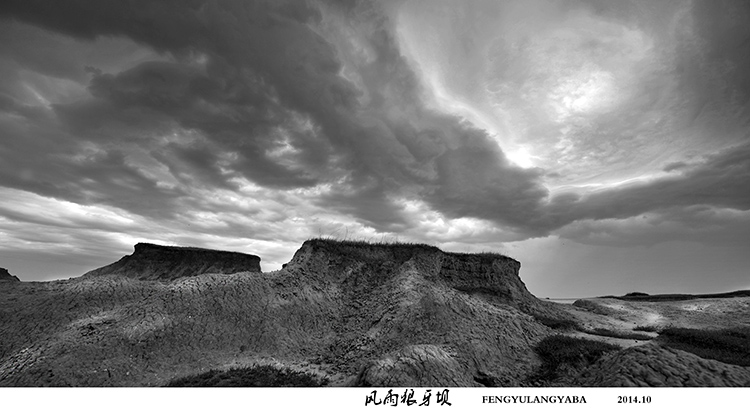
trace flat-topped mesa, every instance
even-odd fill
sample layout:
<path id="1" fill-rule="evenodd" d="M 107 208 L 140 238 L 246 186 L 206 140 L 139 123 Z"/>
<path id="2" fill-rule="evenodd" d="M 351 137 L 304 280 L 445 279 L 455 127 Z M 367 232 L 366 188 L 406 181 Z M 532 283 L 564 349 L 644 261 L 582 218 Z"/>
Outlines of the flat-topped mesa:
<path id="1" fill-rule="evenodd" d="M 375 243 L 313 239 L 305 242 L 286 266 L 290 271 L 296 269 L 311 274 L 343 282 L 348 278 L 357 279 L 360 284 L 376 285 L 382 283 L 399 271 L 407 263 L 428 280 L 444 284 L 465 293 L 494 296 L 508 303 L 519 304 L 538 302 L 538 299 L 529 292 L 518 275 L 520 263 L 514 259 L 500 254 L 491 253 L 468 254 L 444 252 L 436 247 L 423 244 Z M 369 276 L 369 282 L 363 282 L 361 276 Z"/>
<path id="2" fill-rule="evenodd" d="M 117 262 L 111 264 L 84 274 L 84 277 L 90 277 L 106 275 L 119 275 L 141 280 L 172 280 L 184 277 L 209 273 L 230 274 L 241 272 L 261 272 L 260 263 L 260 257 L 244 253 L 223 251 L 200 248 L 164 246 L 147 243 L 139 243 L 135 245 L 133 254 L 125 256 Z"/>
<path id="3" fill-rule="evenodd" d="M 0 282 L 20 282 L 20 279 L 16 276 L 10 274 L 8 270 L 4 268 L 0 268 Z"/>

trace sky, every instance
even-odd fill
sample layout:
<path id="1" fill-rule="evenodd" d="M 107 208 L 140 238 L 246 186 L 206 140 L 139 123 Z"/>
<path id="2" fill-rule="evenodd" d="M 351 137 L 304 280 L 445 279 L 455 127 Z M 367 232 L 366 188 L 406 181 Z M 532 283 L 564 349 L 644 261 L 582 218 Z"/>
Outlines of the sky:
<path id="1" fill-rule="evenodd" d="M 503 253 L 521 261 L 520 276 L 532 293 L 541 297 L 579 297 L 640 291 L 650 293 L 708 293 L 750 288 L 750 4 L 743 0 L 586 0 L 202 1 L 64 1 L 3 0 L 0 10 L 0 265 L 26 281 L 71 278 L 130 254 L 136 242 L 202 247 L 259 254 L 264 272 L 281 268 L 306 239 L 324 237 L 373 241 L 428 243 L 446 251 Z"/>

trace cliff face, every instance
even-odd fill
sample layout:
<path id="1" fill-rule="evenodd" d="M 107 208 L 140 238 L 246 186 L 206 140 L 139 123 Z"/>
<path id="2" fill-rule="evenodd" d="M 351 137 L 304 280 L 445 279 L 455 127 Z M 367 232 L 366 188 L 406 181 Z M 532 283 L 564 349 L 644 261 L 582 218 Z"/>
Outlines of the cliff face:
<path id="1" fill-rule="evenodd" d="M 536 358 L 532 350 L 534 343 L 549 333 L 549 329 L 539 323 L 535 316 L 555 317 L 564 314 L 553 305 L 541 301 L 530 294 L 518 276 L 520 265 L 516 260 L 497 254 L 470 254 L 446 253 L 433 246 L 410 244 L 375 244 L 321 240 L 306 241 L 282 271 L 285 281 L 304 282 L 314 286 L 331 287 L 341 317 L 330 322 L 335 335 L 323 356 L 343 372 L 360 371 L 356 383 L 363 385 L 452 385 L 467 386 L 490 385 L 511 385 L 533 366 Z M 445 361 L 445 353 L 453 358 Z"/>
<path id="2" fill-rule="evenodd" d="M 20 280 L 19 278 L 15 276 L 10 274 L 8 270 L 4 268 L 0 268 L 0 282 L 19 282 Z"/>
<path id="3" fill-rule="evenodd" d="M 213 250 L 198 248 L 162 246 L 148 243 L 137 243 L 133 254 L 125 256 L 117 262 L 92 271 L 85 274 L 84 277 L 92 277 L 106 275 L 120 275 L 141 280 L 172 280 L 183 277 L 210 273 L 225 274 L 231 274 L 241 272 L 261 272 L 259 256 L 241 253 Z"/>
<path id="4" fill-rule="evenodd" d="M 354 282 L 358 285 L 375 287 L 384 281 L 387 277 L 407 268 L 412 268 L 430 282 L 468 294 L 481 296 L 485 298 L 522 308 L 528 311 L 533 310 L 542 303 L 529 292 L 519 277 L 520 263 L 509 257 L 493 253 L 469 254 L 447 253 L 435 247 L 421 244 L 376 244 L 353 242 L 341 242 L 316 239 L 305 242 L 286 266 L 290 270 L 299 270 L 326 279 L 332 279 L 340 283 Z"/>

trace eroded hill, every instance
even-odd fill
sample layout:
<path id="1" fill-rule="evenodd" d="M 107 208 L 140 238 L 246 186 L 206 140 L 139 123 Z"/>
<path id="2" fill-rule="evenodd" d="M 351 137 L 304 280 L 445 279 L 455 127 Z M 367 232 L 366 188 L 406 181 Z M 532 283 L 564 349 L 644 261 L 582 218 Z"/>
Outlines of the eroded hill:
<path id="1" fill-rule="evenodd" d="M 137 243 L 134 248 L 134 253 L 126 256 L 114 263 L 86 273 L 83 277 L 92 277 L 110 275 L 116 275 L 143 280 L 172 280 L 183 277 L 210 273 L 223 274 L 231 274 L 241 272 L 261 272 L 260 257 L 244 253 L 221 251 L 190 247 L 175 247 L 144 243 Z"/>
<path id="2" fill-rule="evenodd" d="M 382 245 L 314 240 L 306 241 L 283 270 L 268 273 L 246 272 L 179 277 L 192 266 L 188 260 L 193 251 L 181 260 L 184 267 L 169 267 L 142 254 L 147 245 L 137 245 L 135 254 L 76 279 L 44 283 L 25 283 L 1 294 L 0 385 L 162 385 L 173 378 L 211 369 L 271 360 L 289 366 L 317 369 L 336 382 L 351 383 L 366 369 L 409 354 L 414 360 L 399 365 L 422 362 L 420 371 L 406 371 L 400 382 L 413 385 L 436 384 L 453 385 L 514 384 L 539 363 L 531 346 L 552 332 L 533 316 L 564 316 L 557 306 L 540 301 L 528 292 L 518 276 L 519 262 L 497 254 L 468 255 L 447 253 L 431 246 L 398 244 Z M 362 383 L 376 384 L 388 382 L 372 371 Z M 209 267 L 204 252 L 199 252 L 199 268 Z M 147 275 L 173 270 L 175 274 Z M 441 365 L 446 371 L 433 371 Z"/>
<path id="3" fill-rule="evenodd" d="M 331 385 L 439 386 L 594 385 L 694 385 L 741 385 L 749 379 L 750 370 L 660 346 L 656 334 L 633 337 L 645 324 L 679 322 L 671 317 L 673 307 L 682 311 L 679 316 L 697 323 L 700 319 L 684 312 L 688 305 L 652 304 L 648 307 L 611 299 L 582 301 L 575 305 L 561 305 L 539 300 L 528 291 L 518 275 L 520 266 L 516 260 L 497 254 L 450 254 L 431 246 L 414 244 L 375 244 L 319 240 L 306 241 L 282 270 L 261 274 L 257 256 L 200 249 L 168 248 L 138 243 L 134 253 L 110 265 L 66 281 L 26 282 L 6 286 L 0 293 L 0 386 L 161 386 L 176 378 L 255 364 L 270 365 L 319 376 Z M 592 344 L 599 351 L 581 368 L 577 343 L 551 336 L 563 333 L 573 337 L 587 337 L 631 347 L 618 352 Z M 554 363 L 555 374 L 539 372 L 551 366 L 538 347 L 551 339 L 567 347 L 548 356 L 569 358 L 574 364 Z M 722 299 L 737 305 L 722 316 L 735 324 L 745 322 L 750 299 Z"/>

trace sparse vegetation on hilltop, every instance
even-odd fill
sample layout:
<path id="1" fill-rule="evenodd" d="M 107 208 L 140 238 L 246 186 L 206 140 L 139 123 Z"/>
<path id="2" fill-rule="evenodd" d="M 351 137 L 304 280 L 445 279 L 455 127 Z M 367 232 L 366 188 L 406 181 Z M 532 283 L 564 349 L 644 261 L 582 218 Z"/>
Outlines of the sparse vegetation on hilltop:
<path id="1" fill-rule="evenodd" d="M 642 292 L 630 292 L 626 294 L 625 297 L 634 297 L 645 296 L 649 296 L 649 294 Z"/>
<path id="2" fill-rule="evenodd" d="M 640 325 L 633 328 L 634 331 L 649 332 L 658 332 L 659 328 L 653 325 L 648 325 L 642 326 Z"/>
<path id="3" fill-rule="evenodd" d="M 422 243 L 394 241 L 376 241 L 361 239 L 340 239 L 329 237 L 319 237 L 307 240 L 306 243 L 319 244 L 327 245 L 331 247 L 338 247 L 344 250 L 347 248 L 377 248 L 400 249 L 421 249 L 429 251 L 435 251 L 458 256 L 475 256 L 487 259 L 496 259 L 498 258 L 507 259 L 511 258 L 500 253 L 490 252 L 467 253 L 461 252 L 446 252 L 435 246 Z"/>

